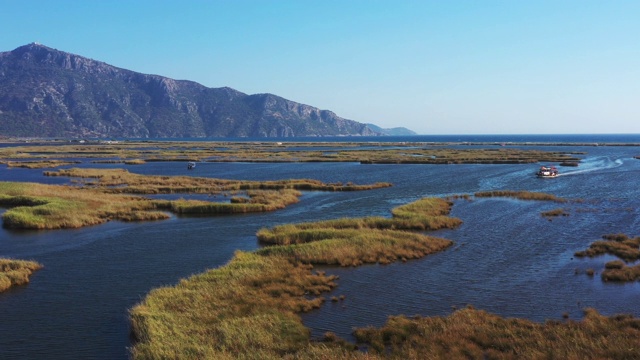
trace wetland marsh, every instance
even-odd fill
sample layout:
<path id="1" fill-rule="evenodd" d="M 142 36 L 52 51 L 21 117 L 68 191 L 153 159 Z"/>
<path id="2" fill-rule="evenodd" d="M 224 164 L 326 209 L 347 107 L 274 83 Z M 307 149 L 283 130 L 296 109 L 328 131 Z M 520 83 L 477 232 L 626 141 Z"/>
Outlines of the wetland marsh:
<path id="1" fill-rule="evenodd" d="M 355 192 L 302 191 L 298 202 L 273 212 L 212 217 L 188 217 L 171 214 L 167 220 L 148 222 L 110 222 L 86 228 L 40 232 L 0 229 L 0 256 L 34 259 L 46 267 L 33 275 L 31 283 L 0 294 L 0 314 L 4 321 L 0 328 L 2 357 L 41 358 L 87 357 L 108 359 L 128 357 L 129 311 L 154 288 L 175 285 L 180 279 L 228 264 L 236 250 L 252 252 L 262 248 L 256 235 L 260 229 L 295 223 L 325 221 L 347 217 L 390 217 L 390 210 L 425 197 L 443 197 L 501 190 L 518 190 L 551 194 L 563 200 L 564 216 L 548 221 L 539 214 L 558 208 L 556 201 L 528 201 L 507 197 L 474 197 L 454 200 L 450 215 L 463 221 L 457 228 L 436 230 L 432 235 L 454 241 L 448 249 L 416 260 L 351 267 L 315 266 L 329 276 L 339 275 L 333 290 L 321 294 L 326 300 L 343 295 L 343 301 L 326 301 L 319 308 L 300 315 L 303 326 L 310 328 L 310 337 L 321 339 L 328 330 L 347 340 L 354 341 L 353 327 L 383 326 L 390 315 L 444 316 L 468 305 L 500 316 L 524 318 L 538 323 L 550 319 L 562 321 L 564 315 L 573 320 L 582 320 L 584 308 L 593 308 L 605 316 L 620 313 L 639 315 L 636 305 L 640 295 L 637 282 L 618 284 L 582 275 L 586 268 L 603 269 L 610 257 L 576 258 L 573 253 L 586 249 L 593 240 L 605 234 L 626 233 L 631 237 L 639 235 L 638 190 L 634 181 L 640 172 L 637 147 L 545 146 L 534 150 L 565 152 L 585 152 L 577 168 L 563 169 L 559 178 L 545 181 L 534 177 L 536 164 L 469 164 L 447 165 L 419 164 L 362 164 L 358 162 L 203 162 L 192 172 L 188 172 L 184 161 L 150 161 L 125 167 L 131 173 L 158 176 L 185 176 L 248 181 L 278 181 L 286 179 L 312 179 L 326 183 L 358 184 L 389 183 L 393 186 Z M 43 177 L 43 169 L 8 167 L 2 170 L 5 179 L 56 184 L 70 183 L 69 177 Z M 94 163 L 76 154 L 78 162 L 44 171 L 75 168 L 117 169 L 126 165 L 118 163 Z M 30 332 L 28 323 L 39 327 L 38 333 Z"/>

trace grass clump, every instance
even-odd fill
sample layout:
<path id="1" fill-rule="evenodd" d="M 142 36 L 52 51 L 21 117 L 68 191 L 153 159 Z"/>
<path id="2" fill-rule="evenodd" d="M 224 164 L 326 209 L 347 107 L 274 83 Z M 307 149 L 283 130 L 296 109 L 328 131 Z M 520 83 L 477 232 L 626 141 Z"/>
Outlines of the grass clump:
<path id="1" fill-rule="evenodd" d="M 612 234 L 610 235 L 604 235 L 602 240 L 596 241 L 591 244 L 587 250 L 575 252 L 575 256 L 580 257 L 593 257 L 605 254 L 608 254 L 616 256 L 628 262 L 635 261 L 640 259 L 640 237 L 630 238 L 624 234 Z"/>
<path id="2" fill-rule="evenodd" d="M 602 280 L 606 281 L 625 282 L 631 282 L 640 280 L 640 265 L 629 266 L 624 262 L 632 262 L 640 260 L 640 237 L 631 238 L 624 234 L 610 234 L 602 236 L 603 240 L 596 241 L 591 244 L 588 249 L 576 252 L 574 256 L 581 257 L 593 257 L 608 254 L 613 255 L 621 259 L 612 261 L 605 264 L 605 268 L 601 275 Z"/>
<path id="3" fill-rule="evenodd" d="M 566 200 L 555 196 L 551 194 L 535 192 L 521 191 L 502 190 L 500 191 L 492 191 L 476 192 L 474 197 L 508 197 L 524 200 L 549 201 L 560 202 L 565 202 Z"/>
<path id="4" fill-rule="evenodd" d="M 6 163 L 7 167 L 25 168 L 32 169 L 49 168 L 53 168 L 61 166 L 77 164 L 81 161 L 73 161 L 51 160 L 43 160 L 41 161 L 7 161 Z"/>
<path id="5" fill-rule="evenodd" d="M 542 212 L 541 215 L 546 218 L 549 218 L 563 216 L 569 216 L 569 215 L 564 209 L 560 208 L 556 209 Z"/>
<path id="6" fill-rule="evenodd" d="M 26 284 L 29 282 L 29 278 L 33 272 L 42 268 L 42 265 L 34 261 L 16 260 L 4 258 L 0 258 L 0 292 L 6 291 L 13 286 Z"/>
<path id="7" fill-rule="evenodd" d="M 636 358 L 640 343 L 640 320 L 624 315 L 609 317 L 602 316 L 592 309 L 586 309 L 583 321 L 548 321 L 542 324 L 522 319 L 503 318 L 483 311 L 467 307 L 445 317 L 416 317 L 392 316 L 381 329 L 369 328 L 356 329 L 355 335 L 359 343 L 368 345 L 372 355 L 393 359 L 420 359 L 424 358 L 439 359 L 623 359 Z"/>
<path id="8" fill-rule="evenodd" d="M 432 198 L 424 198 L 412 203 L 392 209 L 392 218 L 373 217 L 357 218 L 348 218 L 318 222 L 284 225 L 258 231 L 257 236 L 260 241 L 266 244 L 285 245 L 289 246 L 269 247 L 259 250 L 260 254 L 275 254 L 287 256 L 306 263 L 348 266 L 357 266 L 363 263 L 378 263 L 385 264 L 399 260 L 416 259 L 444 249 L 453 243 L 448 240 L 428 236 L 408 231 L 436 230 L 443 228 L 454 228 L 460 224 L 461 220 L 447 216 L 452 204 L 442 199 Z"/>
<path id="9" fill-rule="evenodd" d="M 108 194 L 92 189 L 83 189 L 75 187 L 29 183 L 0 182 L 0 206 L 10 208 L 3 215 L 3 226 L 15 229 L 50 229 L 75 228 L 99 224 L 111 220 L 152 220 L 162 218 L 169 218 L 167 214 L 159 213 L 151 200 L 138 197 L 115 194 Z"/>

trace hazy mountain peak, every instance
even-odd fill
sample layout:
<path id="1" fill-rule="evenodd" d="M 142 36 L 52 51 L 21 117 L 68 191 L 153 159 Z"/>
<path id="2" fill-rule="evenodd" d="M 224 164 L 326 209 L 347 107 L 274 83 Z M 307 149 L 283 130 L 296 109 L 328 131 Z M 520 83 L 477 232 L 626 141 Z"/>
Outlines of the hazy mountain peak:
<path id="1" fill-rule="evenodd" d="M 228 87 L 208 88 L 195 82 L 139 73 L 73 54 L 54 49 L 38 43 L 31 43 L 0 54 L 0 135 L 11 136 L 68 137 L 127 137 L 138 138 L 189 137 L 267 137 L 380 135 L 365 124 L 339 117 L 333 112 L 294 102 L 272 94 L 248 95 Z"/>

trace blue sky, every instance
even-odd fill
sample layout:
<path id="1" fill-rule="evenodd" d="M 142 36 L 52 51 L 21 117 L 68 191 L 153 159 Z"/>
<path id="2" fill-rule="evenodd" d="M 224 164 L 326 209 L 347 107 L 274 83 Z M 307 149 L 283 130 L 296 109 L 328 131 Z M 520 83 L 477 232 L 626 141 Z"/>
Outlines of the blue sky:
<path id="1" fill-rule="evenodd" d="M 228 86 L 246 93 L 272 93 L 291 100 L 330 110 L 345 118 L 386 127 L 404 126 L 421 134 L 640 133 L 640 1 L 529 1 L 511 0 L 507 1 L 309 0 L 274 1 L 260 0 L 191 1 L 137 0 L 40 0 L 0 0 L 0 52 L 36 41 L 50 47 L 80 55 L 139 72 L 195 81 L 209 87 Z"/>

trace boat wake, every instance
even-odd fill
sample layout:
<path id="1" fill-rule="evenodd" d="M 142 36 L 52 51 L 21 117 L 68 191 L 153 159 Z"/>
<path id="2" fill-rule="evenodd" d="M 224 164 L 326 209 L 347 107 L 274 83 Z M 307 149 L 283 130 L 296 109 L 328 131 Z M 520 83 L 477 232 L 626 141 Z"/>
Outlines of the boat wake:
<path id="1" fill-rule="evenodd" d="M 582 169 L 578 170 L 559 173 L 557 176 L 566 176 L 577 175 L 585 173 L 616 168 L 622 166 L 624 162 L 622 159 L 617 159 L 613 160 L 608 157 L 599 157 L 597 158 L 589 159 L 581 164 Z"/>

